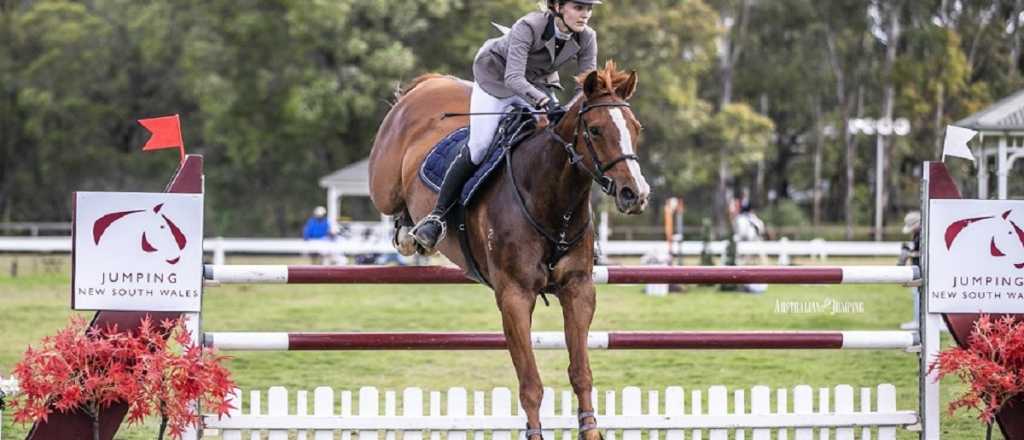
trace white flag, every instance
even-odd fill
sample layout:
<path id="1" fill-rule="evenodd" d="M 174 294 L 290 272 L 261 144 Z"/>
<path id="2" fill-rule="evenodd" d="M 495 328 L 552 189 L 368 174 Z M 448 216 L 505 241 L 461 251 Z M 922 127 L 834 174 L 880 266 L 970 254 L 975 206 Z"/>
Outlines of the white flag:
<path id="1" fill-rule="evenodd" d="M 964 158 L 973 161 L 974 163 L 975 159 L 967 144 L 978 132 L 977 131 L 951 125 L 947 125 L 942 157 L 943 162 L 947 155 Z"/>

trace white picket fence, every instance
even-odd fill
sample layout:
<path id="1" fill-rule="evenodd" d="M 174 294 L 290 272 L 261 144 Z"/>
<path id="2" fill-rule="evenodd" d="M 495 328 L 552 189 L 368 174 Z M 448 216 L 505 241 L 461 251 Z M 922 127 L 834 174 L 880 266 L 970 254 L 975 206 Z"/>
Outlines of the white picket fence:
<path id="1" fill-rule="evenodd" d="M 773 391 L 764 385 L 749 390 L 750 406 L 744 389 L 730 392 L 723 386 L 712 386 L 705 392 L 693 389 L 688 395 L 680 386 L 645 393 L 636 387 L 626 387 L 620 392 L 594 393 L 598 420 L 606 439 L 648 440 L 701 440 L 705 434 L 710 440 L 744 439 L 763 440 L 792 438 L 796 440 L 828 439 L 831 431 L 837 440 L 870 439 L 895 440 L 897 428 L 918 424 L 916 411 L 897 411 L 895 386 L 883 383 L 875 388 L 861 388 L 856 400 L 853 386 L 845 385 L 815 390 L 807 385 Z M 298 391 L 291 395 L 285 387 L 271 387 L 266 396 L 266 408 L 262 404 L 264 397 L 260 391 L 252 391 L 247 402 L 241 400 L 242 391 L 237 391 L 233 403 L 236 409 L 230 417 L 205 416 L 207 435 L 219 433 L 224 440 L 252 439 L 286 440 L 292 438 L 303 440 L 351 440 L 354 433 L 361 440 L 394 440 L 399 437 L 405 440 L 441 440 L 442 432 L 447 440 L 484 440 L 487 432 L 492 440 L 511 440 L 513 435 L 522 438 L 525 416 L 510 390 L 505 388 L 469 393 L 463 388 L 452 388 L 445 392 L 425 392 L 418 388 L 407 388 L 399 395 L 394 391 L 381 392 L 372 387 L 360 388 L 355 404 L 352 391 L 341 391 L 337 402 L 334 388 L 320 386 L 313 391 L 313 409 L 309 412 L 308 391 Z M 545 440 L 574 440 L 577 423 L 574 395 L 564 390 L 556 402 L 554 390 L 546 387 L 541 410 Z"/>

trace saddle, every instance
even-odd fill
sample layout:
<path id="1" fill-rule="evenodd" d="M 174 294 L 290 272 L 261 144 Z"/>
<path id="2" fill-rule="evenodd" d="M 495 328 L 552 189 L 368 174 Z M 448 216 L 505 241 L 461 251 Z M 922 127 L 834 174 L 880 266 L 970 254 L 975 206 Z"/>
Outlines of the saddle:
<path id="1" fill-rule="evenodd" d="M 495 135 L 483 161 L 463 187 L 460 197 L 460 204 L 469 207 L 474 196 L 500 164 L 505 154 L 534 132 L 536 122 L 529 109 L 515 104 L 512 110 L 501 119 Z M 462 149 L 467 148 L 470 127 L 462 127 L 449 134 L 434 146 L 421 165 L 419 175 L 422 182 L 436 193 L 440 191 L 441 183 L 450 164 Z"/>
<path id="2" fill-rule="evenodd" d="M 484 160 L 463 187 L 460 197 L 460 202 L 451 208 L 445 221 L 451 226 L 456 226 L 461 250 L 465 258 L 467 268 L 466 275 L 472 279 L 489 287 L 493 287 L 480 271 L 471 251 L 468 232 L 466 211 L 480 188 L 488 181 L 514 147 L 531 135 L 536 127 L 536 121 L 528 108 L 514 104 L 512 110 L 502 118 Z M 461 150 L 467 146 L 469 135 L 469 127 L 461 127 L 448 135 L 435 145 L 428 154 L 419 171 L 420 180 L 435 192 L 439 191 L 449 165 Z"/>

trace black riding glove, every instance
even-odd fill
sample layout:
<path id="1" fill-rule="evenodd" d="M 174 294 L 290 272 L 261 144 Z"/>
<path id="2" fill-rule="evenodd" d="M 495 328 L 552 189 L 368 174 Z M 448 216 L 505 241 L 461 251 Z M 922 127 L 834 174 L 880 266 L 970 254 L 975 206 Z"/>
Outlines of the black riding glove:
<path id="1" fill-rule="evenodd" d="M 566 108 L 557 103 L 554 99 L 550 99 L 544 104 L 544 108 L 547 113 L 547 118 L 552 125 L 557 124 L 566 113 Z"/>

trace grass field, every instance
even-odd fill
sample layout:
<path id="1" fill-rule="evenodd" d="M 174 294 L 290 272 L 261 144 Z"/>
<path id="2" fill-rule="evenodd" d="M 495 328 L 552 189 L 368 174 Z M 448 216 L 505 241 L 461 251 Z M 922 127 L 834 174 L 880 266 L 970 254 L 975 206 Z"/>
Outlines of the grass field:
<path id="1" fill-rule="evenodd" d="M 455 330 L 500 331 L 500 318 L 490 292 L 477 286 L 231 286 L 206 289 L 203 327 L 210 331 L 264 331 Z M 600 286 L 594 330 L 894 330 L 911 316 L 911 300 L 907 289 L 899 286 L 846 286 L 773 286 L 763 295 L 718 292 L 712 288 L 700 287 L 666 297 L 644 296 L 641 286 Z M 591 351 L 592 365 L 597 389 L 621 388 L 628 385 L 657 390 L 675 384 L 691 390 L 716 385 L 747 388 L 756 385 L 787 387 L 802 383 L 821 388 L 841 383 L 858 387 L 889 383 L 897 386 L 900 409 L 917 409 L 916 356 L 896 351 Z M 499 385 L 515 389 L 515 376 L 507 353 L 500 351 L 479 352 L 352 352 L 234 353 L 229 365 L 243 390 L 281 385 L 294 389 L 311 389 L 319 384 L 353 390 L 365 384 L 393 390 L 412 385 L 436 391 L 459 386 L 483 391 Z M 15 279 L 5 270 L 0 276 L 0 375 L 6 377 L 26 347 L 65 324 L 69 315 L 69 278 L 66 270 L 25 262 Z M 862 304 L 863 313 L 777 314 L 776 301 L 823 301 L 828 299 Z M 545 386 L 568 390 L 567 355 L 560 351 L 543 351 L 538 354 Z M 984 427 L 969 413 L 943 417 L 944 439 L 984 439 Z M 561 330 L 561 314 L 556 300 L 547 308 L 540 302 L 533 318 L 535 330 Z M 155 439 L 155 428 L 150 425 L 121 430 L 118 439 Z M 23 439 L 28 426 L 13 425 L 7 412 L 3 415 L 3 436 Z M 954 380 L 943 382 L 944 402 L 963 387 Z M 917 438 L 916 433 L 901 432 L 900 439 Z M 9 260 L 0 259 L 0 268 L 9 267 Z"/>

